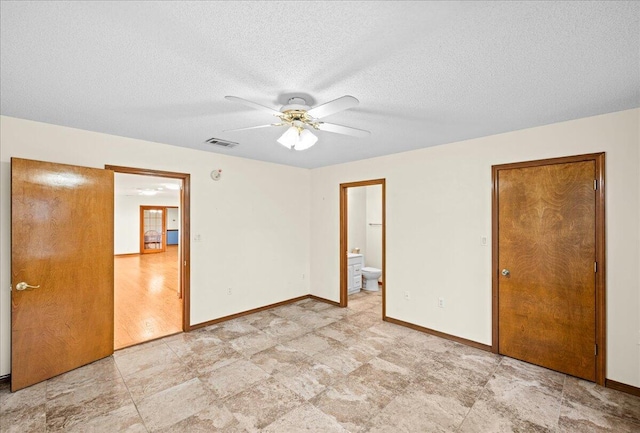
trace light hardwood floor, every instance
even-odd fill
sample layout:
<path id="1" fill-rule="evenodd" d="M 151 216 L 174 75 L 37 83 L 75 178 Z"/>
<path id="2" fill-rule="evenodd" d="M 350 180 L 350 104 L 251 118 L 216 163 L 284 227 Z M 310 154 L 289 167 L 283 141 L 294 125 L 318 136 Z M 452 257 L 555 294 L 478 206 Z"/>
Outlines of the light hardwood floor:
<path id="1" fill-rule="evenodd" d="M 146 254 L 130 256 L 120 256 L 114 258 L 115 278 L 115 324 L 114 349 L 119 349 L 182 331 L 182 301 L 178 296 L 179 287 L 178 246 L 168 246 L 165 253 Z"/>

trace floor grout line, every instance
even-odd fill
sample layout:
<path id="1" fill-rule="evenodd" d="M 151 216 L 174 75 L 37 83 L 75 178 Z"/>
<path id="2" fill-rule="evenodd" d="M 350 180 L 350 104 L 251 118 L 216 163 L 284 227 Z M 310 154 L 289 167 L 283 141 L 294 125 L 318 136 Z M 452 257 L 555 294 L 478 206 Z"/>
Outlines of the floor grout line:
<path id="1" fill-rule="evenodd" d="M 473 409 L 482 396 L 487 390 L 487 386 L 491 380 L 495 375 L 495 374 L 501 366 L 505 358 L 503 356 L 496 365 L 493 370 L 489 375 L 481 390 L 477 395 L 473 403 L 465 415 L 459 426 L 456 429 L 456 431 L 459 431 Z M 497 355 L 500 356 L 502 355 Z"/>
<path id="2" fill-rule="evenodd" d="M 49 429 L 47 421 L 48 405 L 49 401 L 48 396 L 48 392 L 49 380 L 45 381 L 45 407 L 44 416 L 45 428 L 45 432 L 49 431 Z"/>
<path id="3" fill-rule="evenodd" d="M 112 354 L 114 364 L 119 374 L 122 381 L 126 388 L 129 395 L 131 401 L 135 408 L 140 420 L 141 421 L 143 426 L 147 432 L 151 432 L 150 431 L 139 410 L 138 405 L 135 400 L 127 383 L 116 360 Z"/>
<path id="4" fill-rule="evenodd" d="M 560 397 L 558 407 L 558 416 L 556 420 L 556 424 L 553 432 L 557 432 L 559 428 L 559 424 L 560 418 L 562 411 L 562 407 L 564 399 L 565 388 L 567 380 L 567 374 L 563 375 L 563 380 L 561 396 Z"/>

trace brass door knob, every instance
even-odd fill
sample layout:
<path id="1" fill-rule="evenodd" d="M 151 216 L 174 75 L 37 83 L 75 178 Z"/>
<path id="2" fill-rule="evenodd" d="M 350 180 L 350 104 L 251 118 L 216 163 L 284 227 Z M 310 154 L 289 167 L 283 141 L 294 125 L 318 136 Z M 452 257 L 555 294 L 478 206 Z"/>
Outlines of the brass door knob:
<path id="1" fill-rule="evenodd" d="M 25 290 L 28 288 L 39 288 L 40 286 L 41 285 L 34 286 L 30 285 L 25 282 L 21 282 L 16 285 L 16 290 L 21 291 Z"/>

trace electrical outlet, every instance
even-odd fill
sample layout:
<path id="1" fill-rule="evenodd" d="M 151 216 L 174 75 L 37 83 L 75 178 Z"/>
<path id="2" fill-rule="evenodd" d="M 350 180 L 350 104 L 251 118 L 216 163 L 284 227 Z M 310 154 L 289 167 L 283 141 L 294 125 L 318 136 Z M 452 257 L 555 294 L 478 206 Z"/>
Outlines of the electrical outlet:
<path id="1" fill-rule="evenodd" d="M 232 288 L 229 287 L 227 291 L 227 293 L 228 295 L 232 295 Z"/>
<path id="2" fill-rule="evenodd" d="M 482 246 L 487 246 L 488 244 L 488 240 L 487 236 L 481 236 L 480 242 Z"/>
<path id="3" fill-rule="evenodd" d="M 438 307 L 440 308 L 444 308 L 445 304 L 444 306 L 444 298 L 440 297 L 438 300 Z"/>
<path id="4" fill-rule="evenodd" d="M 405 291 L 405 292 L 404 296 L 406 300 L 409 300 L 410 298 L 410 293 L 409 291 Z"/>

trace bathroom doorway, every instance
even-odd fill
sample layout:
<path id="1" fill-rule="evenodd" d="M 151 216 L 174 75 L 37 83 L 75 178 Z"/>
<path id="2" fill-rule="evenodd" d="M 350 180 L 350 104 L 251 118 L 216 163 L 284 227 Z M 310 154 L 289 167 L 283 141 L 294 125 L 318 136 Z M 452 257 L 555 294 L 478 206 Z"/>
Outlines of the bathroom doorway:
<path id="1" fill-rule="evenodd" d="M 386 316 L 385 298 L 386 282 L 386 209 L 385 178 L 340 184 L 340 306 L 347 308 L 350 294 L 352 298 L 380 296 L 382 319 Z"/>

